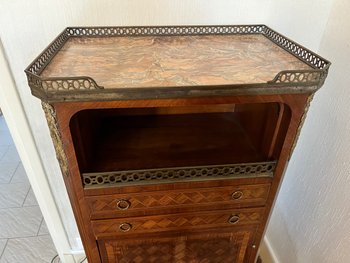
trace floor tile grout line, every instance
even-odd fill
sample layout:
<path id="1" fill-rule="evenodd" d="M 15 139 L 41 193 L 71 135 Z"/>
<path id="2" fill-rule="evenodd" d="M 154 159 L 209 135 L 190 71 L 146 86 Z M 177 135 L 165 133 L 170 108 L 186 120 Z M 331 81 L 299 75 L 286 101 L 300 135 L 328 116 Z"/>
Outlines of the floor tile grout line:
<path id="1" fill-rule="evenodd" d="M 44 220 L 43 216 L 42 219 L 38 229 L 36 237 L 37 236 L 39 236 L 39 233 Z"/>
<path id="2" fill-rule="evenodd" d="M 0 261 L 2 257 L 8 244 L 9 240 L 8 237 L 5 244 L 5 245 L 1 254 L 0 255 Z"/>
<path id="3" fill-rule="evenodd" d="M 50 238 L 50 234 L 44 234 L 39 236 L 33 235 L 34 236 L 30 235 L 32 236 L 17 237 L 2 238 L 0 238 L 0 240 L 3 239 L 13 240 L 14 239 L 18 239 L 33 238 L 40 237 L 49 236 Z"/>
<path id="4" fill-rule="evenodd" d="M 4 207 L 0 207 L 0 210 L 12 209 L 21 208 L 34 207 L 39 205 L 29 205 L 27 206 L 14 206 Z"/>
<path id="5" fill-rule="evenodd" d="M 2 211 L 12 209 L 15 210 L 30 208 L 37 207 L 39 208 L 40 211 L 40 209 L 39 205 L 31 205 L 31 206 L 15 207 L 4 208 L 0 208 L 0 212 L 4 212 Z"/>
<path id="6" fill-rule="evenodd" d="M 12 182 L 4 183 L 0 182 L 0 186 L 5 185 L 9 185 L 22 184 L 29 185 L 31 184 L 26 182 L 22 181 L 24 182 L 16 182 L 10 183 Z"/>
<path id="7" fill-rule="evenodd" d="M 0 237 L 0 241 L 2 239 L 6 239 L 10 240 L 15 239 L 27 238 L 42 237 L 47 236 L 51 237 L 51 235 L 49 234 L 45 234 L 38 236 L 34 234 L 33 236 L 26 236 L 22 237 L 24 236 L 9 237 Z"/>
<path id="8" fill-rule="evenodd" d="M 19 168 L 19 167 L 21 163 L 21 162 L 20 160 L 15 170 L 12 175 L 10 180 L 9 183 L 12 183 L 13 178 Z"/>
<path id="9" fill-rule="evenodd" d="M 39 205 L 37 204 L 28 205 L 24 205 L 25 203 L 25 201 L 27 197 L 27 194 L 25 198 L 24 196 L 24 201 L 21 202 L 23 203 L 15 204 L 8 205 L 4 207 L 0 206 L 0 210 L 13 209 L 19 208 L 34 207 Z M 10 202 L 13 201 L 11 202 L 15 202 L 17 201 L 10 200 Z M 7 200 L 9 200 L 8 198 Z"/>
<path id="10" fill-rule="evenodd" d="M 37 204 L 33 205 L 29 205 L 23 206 L 23 208 L 27 208 L 28 206 L 28 208 L 33 207 L 39 207 L 39 205 Z"/>
<path id="11" fill-rule="evenodd" d="M 0 212 L 4 210 L 11 209 L 20 209 L 34 207 L 38 207 L 40 209 L 39 205 L 37 204 L 35 205 L 26 206 L 20 207 L 12 207 L 4 208 L 0 208 Z"/>
<path id="12" fill-rule="evenodd" d="M 31 189 L 31 187 L 29 187 L 28 191 L 24 199 L 21 207 L 23 207 L 28 196 Z"/>
<path id="13" fill-rule="evenodd" d="M 6 150 L 3 155 L 2 157 L 1 155 L 0 161 L 1 161 L 9 150 L 9 145 L 5 146 L 7 145 L 3 145 L 8 148 Z"/>

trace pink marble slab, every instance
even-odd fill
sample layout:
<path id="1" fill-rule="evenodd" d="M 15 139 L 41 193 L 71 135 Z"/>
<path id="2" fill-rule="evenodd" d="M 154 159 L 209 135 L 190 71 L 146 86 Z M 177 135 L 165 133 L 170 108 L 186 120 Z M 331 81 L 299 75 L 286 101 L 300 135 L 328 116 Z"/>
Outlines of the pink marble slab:
<path id="1" fill-rule="evenodd" d="M 71 37 L 53 59 L 46 69 L 42 72 L 41 77 L 66 77 L 87 76 L 92 78 L 101 86 L 105 88 L 144 87 L 192 86 L 201 85 L 242 84 L 255 83 L 265 83 L 273 79 L 277 73 L 283 70 L 298 70 L 311 69 L 311 67 L 276 45 L 263 35 L 204 35 L 199 36 L 156 36 L 134 37 L 100 37 L 96 38 L 82 37 Z"/>

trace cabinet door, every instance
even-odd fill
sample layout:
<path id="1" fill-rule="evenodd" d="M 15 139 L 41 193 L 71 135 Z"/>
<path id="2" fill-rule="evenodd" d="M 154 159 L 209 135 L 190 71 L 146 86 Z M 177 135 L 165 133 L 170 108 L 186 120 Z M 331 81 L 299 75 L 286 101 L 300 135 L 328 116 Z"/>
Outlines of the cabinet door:
<path id="1" fill-rule="evenodd" d="M 203 232 L 195 234 L 181 235 L 167 235 L 155 237 L 145 235 L 141 238 L 136 238 L 110 239 L 98 241 L 103 263 L 152 263 L 230 263 L 239 263 L 246 262 L 248 257 L 247 249 L 251 244 L 251 240 L 254 234 L 255 230 L 239 230 L 234 232 L 225 232 L 221 233 L 211 232 Z"/>

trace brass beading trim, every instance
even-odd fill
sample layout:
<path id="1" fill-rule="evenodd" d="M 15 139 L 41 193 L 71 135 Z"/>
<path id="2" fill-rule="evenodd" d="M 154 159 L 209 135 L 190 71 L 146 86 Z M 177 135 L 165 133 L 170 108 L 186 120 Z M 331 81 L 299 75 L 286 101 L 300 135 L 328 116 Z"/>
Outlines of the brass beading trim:
<path id="1" fill-rule="evenodd" d="M 84 187 L 92 187 L 101 186 L 105 187 L 109 185 L 117 186 L 151 184 L 157 184 L 178 181 L 176 182 L 191 180 L 200 181 L 224 178 L 255 177 L 272 177 L 276 166 L 276 161 L 270 162 L 246 163 L 237 164 L 217 165 L 204 166 L 188 167 L 163 168 L 157 169 L 135 170 L 118 171 L 90 173 L 82 173 Z"/>

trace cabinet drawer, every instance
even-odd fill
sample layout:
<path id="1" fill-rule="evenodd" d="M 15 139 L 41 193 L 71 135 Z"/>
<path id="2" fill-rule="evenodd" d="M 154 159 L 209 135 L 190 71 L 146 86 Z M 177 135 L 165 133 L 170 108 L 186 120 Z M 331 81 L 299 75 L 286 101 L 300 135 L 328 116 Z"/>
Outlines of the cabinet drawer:
<path id="1" fill-rule="evenodd" d="M 250 208 L 252 209 L 219 210 L 219 211 L 187 213 L 170 214 L 157 216 L 136 217 L 112 219 L 108 220 L 92 220 L 92 224 L 94 233 L 97 238 L 106 237 L 114 237 L 120 235 L 143 233 L 151 233 L 167 231 L 179 231 L 183 232 L 187 230 L 206 229 L 215 228 L 217 229 L 236 226 L 254 225 L 259 223 L 263 216 L 264 208 Z"/>
<path id="2" fill-rule="evenodd" d="M 211 209 L 219 209 L 233 207 L 243 207 L 264 205 L 269 192 L 270 184 L 260 184 L 256 185 L 244 185 L 224 187 L 189 189 L 183 190 L 158 191 L 142 193 L 122 194 L 99 196 L 93 196 L 85 197 L 90 208 L 92 219 L 115 217 L 119 217 L 170 213 L 195 211 Z"/>

